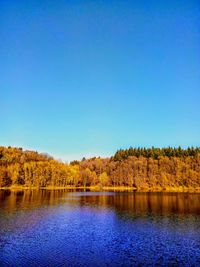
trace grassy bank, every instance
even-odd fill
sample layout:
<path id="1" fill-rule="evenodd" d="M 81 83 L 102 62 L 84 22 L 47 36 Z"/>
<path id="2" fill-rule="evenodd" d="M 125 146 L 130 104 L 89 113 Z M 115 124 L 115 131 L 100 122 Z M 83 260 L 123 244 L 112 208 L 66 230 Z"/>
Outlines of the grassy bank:
<path id="1" fill-rule="evenodd" d="M 41 189 L 50 190 L 64 190 L 62 189 L 69 190 L 83 190 L 97 191 L 95 192 L 102 191 L 110 191 L 123 192 L 127 191 L 142 192 L 195 192 L 200 193 L 200 187 L 195 188 L 189 187 L 167 187 L 163 188 L 161 187 L 143 188 L 139 188 L 123 186 L 114 186 L 116 187 L 110 186 L 103 186 L 105 187 L 97 186 L 84 187 L 82 186 L 78 187 L 74 186 L 49 186 L 45 187 L 27 186 L 19 186 L 15 185 L 17 186 L 5 187 L 0 187 L 0 189 L 5 190 L 37 190 Z"/>

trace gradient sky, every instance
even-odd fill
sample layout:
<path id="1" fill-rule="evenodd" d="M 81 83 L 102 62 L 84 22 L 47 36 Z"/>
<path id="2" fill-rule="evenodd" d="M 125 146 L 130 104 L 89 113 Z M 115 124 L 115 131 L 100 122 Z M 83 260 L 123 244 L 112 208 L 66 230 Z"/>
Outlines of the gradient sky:
<path id="1" fill-rule="evenodd" d="M 200 2 L 191 0 L 145 1 L 94 1 L 46 0 L 20 1 L 0 0 L 0 144 L 6 146 L 11 145 L 48 153 L 58 158 L 69 160 L 96 155 L 108 156 L 114 153 L 117 149 L 132 146 L 200 146 Z"/>

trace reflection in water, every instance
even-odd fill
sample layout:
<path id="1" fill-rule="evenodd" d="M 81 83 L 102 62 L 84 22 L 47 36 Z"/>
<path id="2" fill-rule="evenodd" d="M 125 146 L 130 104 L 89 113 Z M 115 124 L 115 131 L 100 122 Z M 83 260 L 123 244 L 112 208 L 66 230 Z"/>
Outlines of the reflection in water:
<path id="1" fill-rule="evenodd" d="M 0 266 L 119 266 L 142 265 L 171 265 L 196 266 L 200 265 L 200 194 L 176 193 L 143 193 L 83 192 L 60 190 L 32 190 L 18 191 L 0 190 Z"/>
<path id="2" fill-rule="evenodd" d="M 118 211 L 128 211 L 134 213 L 142 213 L 165 214 L 200 214 L 200 194 L 168 193 L 122 193 L 120 194 L 114 194 L 109 196 L 105 195 L 100 195 L 82 196 L 80 202 L 84 205 L 86 203 L 95 205 L 96 204 L 102 206 L 114 207 Z"/>
<path id="3" fill-rule="evenodd" d="M 200 214 L 200 194 L 196 193 L 134 193 L 123 193 L 101 192 L 102 193 L 94 192 L 81 192 L 65 190 L 28 190 L 20 191 L 0 190 L 0 209 L 6 210 L 6 212 L 11 212 L 18 209 L 29 209 L 47 205 L 56 205 L 62 203 L 81 205 L 87 205 L 113 208 L 119 211 L 128 211 L 134 213 L 173 214 Z"/>
<path id="4" fill-rule="evenodd" d="M 7 213 L 8 212 L 11 212 L 17 209 L 29 209 L 45 205 L 52 205 L 56 204 L 60 202 L 60 197 L 66 192 L 63 190 L 22 190 L 20 191 L 0 190 L 0 208 L 5 209 Z"/>

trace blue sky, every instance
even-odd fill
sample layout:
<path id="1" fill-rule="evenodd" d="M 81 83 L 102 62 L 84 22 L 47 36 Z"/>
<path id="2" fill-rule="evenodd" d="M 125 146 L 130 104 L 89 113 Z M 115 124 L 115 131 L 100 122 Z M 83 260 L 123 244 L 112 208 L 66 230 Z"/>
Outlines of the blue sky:
<path id="1" fill-rule="evenodd" d="M 187 0 L 151 1 L 75 1 L 50 1 L 19 1 L 1 0 L 0 5 L 0 140 L 1 145 L 19 146 L 28 149 L 32 149 L 42 152 L 47 152 L 58 158 L 69 160 L 96 155 L 108 156 L 114 153 L 117 149 L 132 146 L 200 146 L 200 26 L 199 22 L 200 12 L 200 1 Z"/>

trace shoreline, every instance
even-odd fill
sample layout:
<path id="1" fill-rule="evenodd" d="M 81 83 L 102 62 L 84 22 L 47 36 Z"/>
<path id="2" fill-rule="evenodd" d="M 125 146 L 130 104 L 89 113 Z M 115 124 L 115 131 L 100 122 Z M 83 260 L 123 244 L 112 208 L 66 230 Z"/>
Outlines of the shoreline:
<path id="1" fill-rule="evenodd" d="M 164 192 L 171 193 L 200 193 L 200 187 L 196 188 L 176 187 L 169 187 L 163 188 L 159 187 L 149 188 L 139 188 L 123 186 L 115 186 L 117 187 L 111 186 L 103 186 L 105 187 L 97 186 L 85 186 L 87 187 L 81 186 L 77 186 L 79 187 L 73 186 L 49 186 L 45 187 L 29 186 L 13 186 L 9 187 L 0 187 L 0 190 L 8 190 L 12 191 L 23 190 L 84 190 L 82 191 L 89 190 L 95 192 L 109 191 L 120 192 L 141 192 L 145 193 L 149 192 L 156 193 L 166 193 Z"/>

